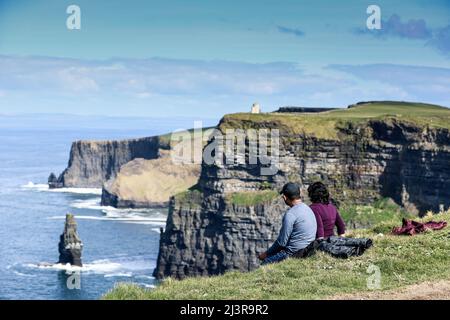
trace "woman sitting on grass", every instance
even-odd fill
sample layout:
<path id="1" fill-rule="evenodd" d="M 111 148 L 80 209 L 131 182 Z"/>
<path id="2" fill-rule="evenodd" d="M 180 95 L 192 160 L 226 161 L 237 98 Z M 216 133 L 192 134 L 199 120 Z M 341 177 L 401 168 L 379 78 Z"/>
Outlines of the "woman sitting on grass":
<path id="1" fill-rule="evenodd" d="M 316 218 L 317 225 L 316 242 L 318 250 L 323 251 L 337 258 L 348 258 L 354 256 L 361 256 L 366 250 L 372 246 L 372 240 L 367 238 L 345 238 L 345 224 L 337 209 L 330 201 L 330 195 L 325 185 L 319 181 L 309 186 L 308 191 L 309 196 L 312 203 L 310 206 Z M 334 235 L 334 227 L 337 226 L 337 231 L 338 237 Z"/>
<path id="2" fill-rule="evenodd" d="M 316 239 L 325 239 L 334 236 L 334 228 L 336 225 L 338 236 L 345 236 L 345 224 L 337 209 L 330 201 L 330 196 L 327 188 L 322 182 L 316 182 L 308 187 L 308 194 L 312 203 L 310 207 L 314 213 L 317 221 L 317 230 Z"/>

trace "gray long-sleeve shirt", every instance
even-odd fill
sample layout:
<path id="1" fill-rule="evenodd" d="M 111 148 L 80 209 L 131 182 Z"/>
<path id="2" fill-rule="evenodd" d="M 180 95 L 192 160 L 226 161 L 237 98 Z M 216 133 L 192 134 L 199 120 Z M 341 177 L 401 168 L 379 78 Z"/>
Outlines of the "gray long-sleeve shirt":
<path id="1" fill-rule="evenodd" d="M 292 254 L 308 246 L 316 238 L 317 224 L 315 216 L 312 210 L 304 203 L 301 203 L 294 206 L 287 211 L 283 217 L 281 229 L 278 237 L 274 244 L 266 251 L 269 256 L 274 254 L 283 249 L 289 254 Z"/>

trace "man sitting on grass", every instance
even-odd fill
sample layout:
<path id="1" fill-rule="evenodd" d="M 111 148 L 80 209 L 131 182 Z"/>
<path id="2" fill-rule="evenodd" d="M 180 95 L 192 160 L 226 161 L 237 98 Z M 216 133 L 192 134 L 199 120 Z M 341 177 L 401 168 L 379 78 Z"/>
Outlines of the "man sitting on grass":
<path id="1" fill-rule="evenodd" d="M 277 239 L 271 247 L 265 252 L 259 255 L 259 259 L 263 261 L 262 264 L 266 264 L 270 263 L 279 262 L 295 254 L 304 249 L 316 239 L 317 225 L 315 216 L 312 210 L 301 201 L 300 188 L 298 184 L 292 183 L 286 183 L 283 187 L 280 193 L 286 203 L 290 208 L 283 217 L 281 230 Z"/>

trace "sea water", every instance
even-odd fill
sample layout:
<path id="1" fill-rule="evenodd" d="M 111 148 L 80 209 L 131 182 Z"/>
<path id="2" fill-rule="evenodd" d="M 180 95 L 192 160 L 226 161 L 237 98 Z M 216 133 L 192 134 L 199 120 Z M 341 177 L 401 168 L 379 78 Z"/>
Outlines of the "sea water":
<path id="1" fill-rule="evenodd" d="M 95 119 L 85 125 L 59 126 L 40 117 L 38 123 L 32 119 L 0 117 L 0 299 L 98 299 L 118 282 L 133 282 L 150 289 L 156 284 L 152 274 L 156 265 L 161 227 L 165 227 L 167 208 L 140 210 L 117 209 L 100 205 L 101 189 L 74 189 L 49 190 L 46 183 L 50 171 L 59 174 L 66 166 L 72 141 L 83 139 L 116 139 L 148 136 L 165 133 L 180 128 L 189 128 L 192 122 L 188 119 L 177 121 L 171 119 L 146 122 L 129 120 L 120 122 L 120 127 L 106 128 L 104 120 Z M 58 259 L 58 241 L 64 227 L 65 216 L 67 212 L 74 213 L 78 226 L 78 233 L 84 244 L 82 260 L 83 268 L 77 268 L 55 264 Z M 75 273 L 79 274 L 80 285 L 79 289 L 68 286 L 68 278 Z"/>

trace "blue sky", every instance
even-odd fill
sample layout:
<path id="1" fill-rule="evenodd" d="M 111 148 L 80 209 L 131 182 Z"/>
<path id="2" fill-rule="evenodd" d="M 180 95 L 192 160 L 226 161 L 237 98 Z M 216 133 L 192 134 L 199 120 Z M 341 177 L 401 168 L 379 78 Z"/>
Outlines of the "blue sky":
<path id="1" fill-rule="evenodd" d="M 247 111 L 253 102 L 258 101 L 266 112 L 284 105 L 340 107 L 362 100 L 387 99 L 419 101 L 450 105 L 450 0 L 364 1 L 359 0 L 337 1 L 288 1 L 246 0 L 236 1 L 194 0 L 186 1 L 48 0 L 0 0 L 0 113 L 62 113 L 143 116 L 199 116 L 218 117 L 229 112 Z M 372 4 L 379 5 L 382 15 L 382 30 L 371 31 L 366 28 L 366 8 Z M 76 3 L 81 9 L 81 30 L 67 30 L 66 25 L 66 7 Z"/>

